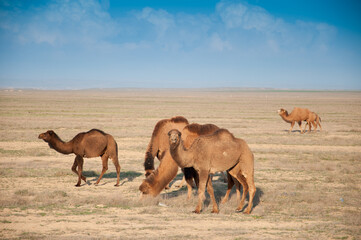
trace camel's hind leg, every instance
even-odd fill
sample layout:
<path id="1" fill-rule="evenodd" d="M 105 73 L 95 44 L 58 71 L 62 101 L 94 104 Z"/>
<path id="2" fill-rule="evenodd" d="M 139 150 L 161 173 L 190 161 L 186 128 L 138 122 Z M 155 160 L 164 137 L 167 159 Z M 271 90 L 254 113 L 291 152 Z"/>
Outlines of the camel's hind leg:
<path id="1" fill-rule="evenodd" d="M 77 157 L 79 156 L 76 156 L 74 160 L 74 162 L 72 168 L 71 168 L 73 172 L 77 175 L 78 175 L 77 166 L 78 166 Z M 81 175 L 81 179 L 85 182 L 86 182 L 86 177 L 83 175 Z"/>
<path id="2" fill-rule="evenodd" d="M 100 175 L 95 184 L 95 185 L 99 185 L 98 184 L 102 178 L 104 174 L 108 169 L 108 161 L 109 155 L 106 153 L 101 156 L 102 162 L 102 171 Z"/>
<path id="3" fill-rule="evenodd" d="M 83 163 L 83 158 L 81 156 L 77 156 L 76 159 L 78 166 L 78 181 L 76 185 L 74 186 L 78 187 L 80 186 L 82 177 Z"/>
<path id="4" fill-rule="evenodd" d="M 119 163 L 118 157 L 116 156 L 113 158 L 112 159 L 113 163 L 116 169 L 117 175 L 117 183 L 113 186 L 119 186 L 120 180 L 120 171 L 121 167 Z"/>

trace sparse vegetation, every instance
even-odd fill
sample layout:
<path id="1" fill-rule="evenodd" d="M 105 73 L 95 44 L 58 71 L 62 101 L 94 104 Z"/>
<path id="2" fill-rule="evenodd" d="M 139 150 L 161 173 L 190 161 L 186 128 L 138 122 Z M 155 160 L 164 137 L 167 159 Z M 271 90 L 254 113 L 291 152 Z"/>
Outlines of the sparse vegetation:
<path id="1" fill-rule="evenodd" d="M 360 239 L 361 201 L 359 195 L 361 191 L 361 149 L 361 94 L 357 92 L 262 92 L 232 91 L 232 96 L 227 92 L 218 91 L 214 92 L 199 91 L 183 92 L 138 90 L 137 94 L 127 91 L 42 91 L 0 92 L 0 189 L 0 239 L 46 239 L 50 236 L 55 239 L 64 239 L 76 237 L 84 239 L 191 239 L 311 239 L 316 236 L 321 239 Z M 255 183 L 257 187 L 252 214 L 248 216 L 233 211 L 237 203 L 235 189 L 231 191 L 230 201 L 219 205 L 220 214 L 211 214 L 212 204 L 207 192 L 202 216 L 191 214 L 197 201 L 197 191 L 193 189 L 191 199 L 187 202 L 187 189 L 173 187 L 174 182 L 181 179 L 180 171 L 168 189 L 155 198 L 146 198 L 139 200 L 139 186 L 144 178 L 144 155 L 154 126 L 158 120 L 179 115 L 185 116 L 189 121 L 203 124 L 212 123 L 220 127 L 229 129 L 235 136 L 246 140 L 255 156 Z M 87 178 L 87 183 L 78 188 L 73 187 L 75 175 L 70 170 L 74 156 L 58 154 L 37 138 L 39 133 L 51 129 L 61 133 L 65 141 L 70 140 L 76 132 L 86 131 L 93 128 L 99 128 L 113 135 L 118 144 L 119 161 L 121 166 L 119 188 L 112 187 L 117 176 L 112 163 L 98 186 L 94 185 L 100 174 L 100 158 L 87 159 L 84 164 L 84 174 Z M 295 105 L 311 108 L 321 116 L 323 131 L 316 134 L 288 134 L 276 111 L 281 107 L 292 109 Z M 213 184 L 216 199 L 219 204 L 227 189 L 227 185 L 215 177 Z M 265 93 L 268 97 L 267 102 L 263 101 Z M 168 101 L 170 96 L 178 100 Z"/>

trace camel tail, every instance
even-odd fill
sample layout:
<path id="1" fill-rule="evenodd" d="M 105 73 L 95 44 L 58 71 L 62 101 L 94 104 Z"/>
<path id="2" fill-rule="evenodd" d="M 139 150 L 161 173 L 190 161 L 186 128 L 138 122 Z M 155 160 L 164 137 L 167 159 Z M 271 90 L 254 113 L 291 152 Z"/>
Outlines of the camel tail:
<path id="1" fill-rule="evenodd" d="M 144 167 L 146 171 L 149 170 L 154 170 L 154 157 L 156 157 L 152 154 L 153 146 L 152 141 L 151 141 L 148 146 L 146 151 L 145 156 Z"/>

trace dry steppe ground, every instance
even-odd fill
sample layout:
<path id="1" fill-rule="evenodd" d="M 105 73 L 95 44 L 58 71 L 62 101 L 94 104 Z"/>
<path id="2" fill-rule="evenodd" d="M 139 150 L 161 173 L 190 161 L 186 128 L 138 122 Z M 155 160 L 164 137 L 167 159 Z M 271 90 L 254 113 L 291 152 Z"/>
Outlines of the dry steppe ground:
<path id="1" fill-rule="evenodd" d="M 0 239 L 233 239 L 361 239 L 361 92 L 256 91 L 220 89 L 202 90 L 154 90 L 122 89 L 118 90 L 50 91 L 22 90 L 0 90 Z M 177 188 L 174 183 L 181 180 L 182 175 L 180 171 L 169 190 L 163 191 L 160 197 L 139 199 L 139 186 L 144 178 L 143 164 L 145 151 L 154 127 L 158 120 L 171 117 L 181 114 L 191 122 L 212 123 L 230 130 L 234 135 L 247 141 L 255 155 L 255 182 L 257 190 L 254 209 L 251 215 L 235 212 L 237 203 L 234 192 L 229 202 L 220 206 L 220 214 L 212 214 L 208 194 L 203 212 L 199 215 L 192 213 L 197 201 L 195 189 L 193 199 L 186 202 L 186 188 Z M 78 133 L 97 127 L 113 135 L 118 143 L 121 172 L 121 187 L 114 187 L 116 180 L 115 168 L 110 161 L 108 171 L 98 186 L 93 185 L 101 171 L 101 158 L 85 159 L 84 171 L 89 182 L 76 189 L 77 176 L 70 171 L 75 155 L 62 155 L 49 148 L 47 144 L 37 138 L 40 133 L 53 128 L 65 142 L 69 140 Z M 291 111 L 294 106 L 309 108 L 321 116 L 323 131 L 301 135 L 297 124 L 291 134 L 287 132 L 290 126 L 279 117 L 276 111 L 281 107 Z M 217 201 L 224 195 L 227 186 L 217 174 L 214 179 Z"/>

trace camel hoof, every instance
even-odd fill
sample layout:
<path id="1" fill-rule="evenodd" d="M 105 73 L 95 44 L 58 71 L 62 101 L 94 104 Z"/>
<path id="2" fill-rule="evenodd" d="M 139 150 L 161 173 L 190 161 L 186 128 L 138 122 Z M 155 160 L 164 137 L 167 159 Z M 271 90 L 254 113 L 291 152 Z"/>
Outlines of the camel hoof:
<path id="1" fill-rule="evenodd" d="M 80 187 L 80 184 L 76 184 L 75 187 Z"/>
<path id="2" fill-rule="evenodd" d="M 219 210 L 212 210 L 211 213 L 215 213 L 218 214 L 219 212 Z"/>
<path id="3" fill-rule="evenodd" d="M 120 185 L 118 184 L 113 185 L 116 187 L 117 187 Z"/>
<path id="4" fill-rule="evenodd" d="M 194 210 L 193 213 L 200 214 L 201 211 L 199 210 Z"/>

